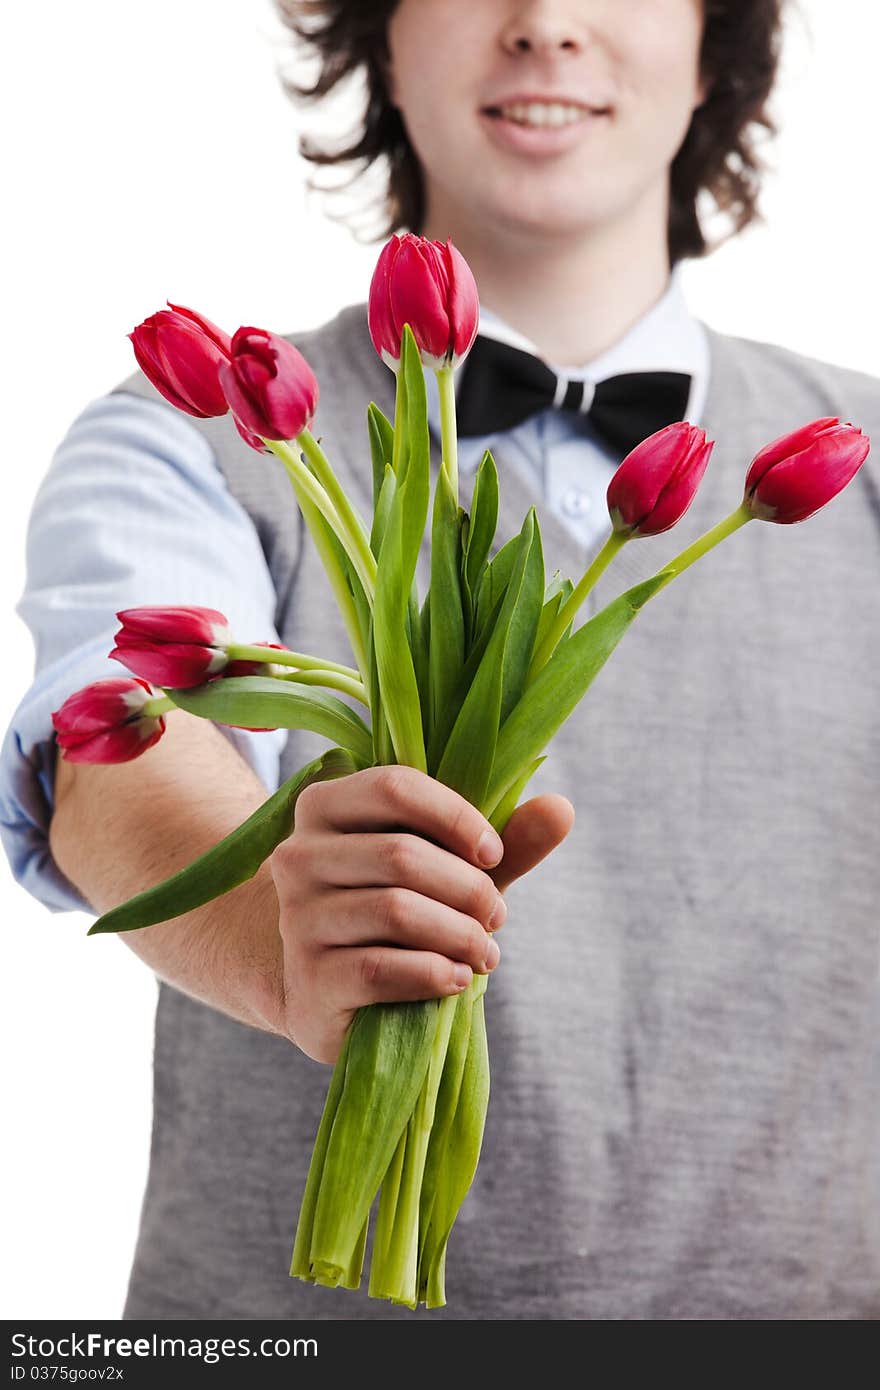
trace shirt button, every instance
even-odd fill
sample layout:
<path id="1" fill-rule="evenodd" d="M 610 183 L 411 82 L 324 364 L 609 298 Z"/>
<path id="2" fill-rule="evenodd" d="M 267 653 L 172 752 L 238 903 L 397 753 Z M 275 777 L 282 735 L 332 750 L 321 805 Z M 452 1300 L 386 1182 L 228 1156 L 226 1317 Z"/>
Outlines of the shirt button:
<path id="1" fill-rule="evenodd" d="M 572 487 L 565 492 L 561 500 L 561 506 L 564 513 L 571 518 L 579 518 L 585 516 L 591 508 L 591 500 L 589 494 L 584 490 Z"/>

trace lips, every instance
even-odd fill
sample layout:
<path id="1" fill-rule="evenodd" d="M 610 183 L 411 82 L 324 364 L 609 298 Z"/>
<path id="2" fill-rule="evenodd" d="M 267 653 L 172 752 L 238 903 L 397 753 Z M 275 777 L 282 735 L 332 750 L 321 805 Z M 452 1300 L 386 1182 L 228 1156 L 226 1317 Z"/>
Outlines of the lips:
<path id="1" fill-rule="evenodd" d="M 535 104 L 545 106 L 574 106 L 595 115 L 611 114 L 611 103 L 599 101 L 589 102 L 580 97 L 557 94 L 515 93 L 493 101 L 479 108 L 483 114 L 497 117 L 501 116 L 503 108 Z"/>
<path id="2" fill-rule="evenodd" d="M 613 106 L 603 99 L 605 94 L 591 91 L 589 102 L 583 94 L 575 96 L 543 92 L 522 91 L 497 97 L 479 108 L 479 118 L 492 144 L 506 153 L 531 159 L 563 155 L 579 146 L 585 141 L 591 142 L 599 138 L 613 117 Z"/>

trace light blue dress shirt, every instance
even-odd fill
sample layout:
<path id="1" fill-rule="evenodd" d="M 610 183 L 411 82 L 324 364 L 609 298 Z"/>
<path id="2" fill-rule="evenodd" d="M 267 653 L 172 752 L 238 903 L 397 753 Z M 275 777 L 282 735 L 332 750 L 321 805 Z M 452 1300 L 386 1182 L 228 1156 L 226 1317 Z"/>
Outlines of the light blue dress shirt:
<path id="1" fill-rule="evenodd" d="M 26 585 L 16 610 L 31 631 L 35 647 L 35 677 L 16 710 L 0 750 L 0 836 L 16 880 L 52 911 L 90 908 L 54 863 L 48 844 L 56 754 L 51 715 L 70 694 L 96 679 L 125 674 L 125 668 L 108 658 L 117 624 L 115 612 L 127 607 L 186 603 L 220 609 L 239 641 L 277 641 L 274 587 L 254 525 L 230 491 L 205 438 L 182 413 L 140 397 L 116 392 L 89 404 L 65 435 L 37 492 L 28 527 Z M 587 550 L 608 530 L 603 496 L 619 460 L 599 441 L 585 416 L 547 409 L 505 435 L 505 455 Z M 662 298 L 613 347 L 586 366 L 551 366 L 565 377 L 596 382 L 619 372 L 663 369 L 687 371 L 693 379 L 687 417 L 698 424 L 706 397 L 709 359 L 705 330 L 688 312 L 676 270 Z M 286 731 L 252 733 L 220 726 L 271 791 L 277 787 Z M 481 331 L 533 352 L 535 347 L 486 308 L 481 309 Z M 459 470 L 473 471 L 496 436 L 459 442 Z M 439 438 L 439 403 L 434 373 L 427 373 L 429 422 Z"/>

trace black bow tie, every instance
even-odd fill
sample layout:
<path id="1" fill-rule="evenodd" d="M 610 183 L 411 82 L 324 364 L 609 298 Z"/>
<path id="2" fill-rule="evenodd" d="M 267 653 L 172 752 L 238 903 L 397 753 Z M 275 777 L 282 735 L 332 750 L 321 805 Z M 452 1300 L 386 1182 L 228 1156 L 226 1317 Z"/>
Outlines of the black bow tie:
<path id="1" fill-rule="evenodd" d="M 539 358 L 501 341 L 478 335 L 458 374 L 456 385 L 457 428 L 459 436 L 485 436 L 511 429 L 538 411 L 551 407 L 583 413 L 608 444 L 623 456 L 652 433 L 685 417 L 691 382 L 690 375 L 673 371 L 635 372 L 610 377 L 595 385 L 560 377 Z"/>

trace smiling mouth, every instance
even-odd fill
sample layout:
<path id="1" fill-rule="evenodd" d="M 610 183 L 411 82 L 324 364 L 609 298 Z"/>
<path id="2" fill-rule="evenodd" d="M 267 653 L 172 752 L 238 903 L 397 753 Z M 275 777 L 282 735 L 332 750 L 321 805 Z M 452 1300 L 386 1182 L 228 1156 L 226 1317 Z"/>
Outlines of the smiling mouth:
<path id="1" fill-rule="evenodd" d="M 482 108 L 483 114 L 493 119 L 506 120 L 518 125 L 536 129 L 559 128 L 585 121 L 589 118 L 610 115 L 610 108 L 589 108 L 568 103 L 512 103 L 504 106 L 489 106 Z"/>

